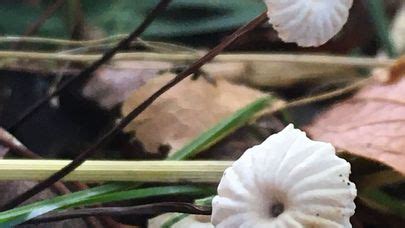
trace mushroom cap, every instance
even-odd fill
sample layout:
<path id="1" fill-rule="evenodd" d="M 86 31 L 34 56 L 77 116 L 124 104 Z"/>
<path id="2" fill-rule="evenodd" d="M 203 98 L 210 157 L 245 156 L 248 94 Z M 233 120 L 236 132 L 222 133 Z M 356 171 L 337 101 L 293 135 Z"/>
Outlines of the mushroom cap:
<path id="1" fill-rule="evenodd" d="M 226 169 L 218 187 L 218 194 L 212 201 L 213 210 L 211 222 L 218 228 L 250 227 L 351 227 L 349 219 L 354 213 L 355 208 L 354 199 L 356 195 L 356 186 L 349 181 L 350 167 L 349 163 L 335 155 L 335 150 L 331 144 L 310 140 L 305 133 L 290 125 L 282 131 L 269 137 L 261 144 L 249 149 L 230 167 Z"/>
<path id="2" fill-rule="evenodd" d="M 353 0 L 264 0 L 268 8 L 268 16 L 270 22 L 278 33 L 280 38 L 285 42 L 292 42 L 296 43 L 300 46 L 306 47 L 315 46 L 319 46 L 325 43 L 340 31 L 347 20 L 349 12 L 353 2 Z"/>

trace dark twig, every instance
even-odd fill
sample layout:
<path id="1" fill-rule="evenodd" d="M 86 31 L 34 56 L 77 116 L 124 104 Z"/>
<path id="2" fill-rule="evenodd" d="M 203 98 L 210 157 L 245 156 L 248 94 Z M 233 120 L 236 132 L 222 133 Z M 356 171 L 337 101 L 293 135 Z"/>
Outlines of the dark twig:
<path id="1" fill-rule="evenodd" d="M 34 22 L 30 24 L 23 34 L 23 36 L 30 36 L 36 33 L 39 29 L 46 21 L 49 18 L 64 4 L 65 0 L 55 0 L 53 3 L 48 6 L 45 10 Z M 20 48 L 20 45 L 22 45 L 22 42 L 18 42 L 11 48 L 16 49 Z"/>
<path id="2" fill-rule="evenodd" d="M 0 144 L 11 149 L 10 152 L 13 153 L 18 156 L 25 157 L 33 159 L 42 159 L 42 157 L 35 153 L 30 150 L 19 141 L 12 135 L 2 128 L 0 128 Z M 53 189 L 57 194 L 62 195 L 71 193 L 71 191 L 64 183 L 57 181 L 59 182 L 55 182 L 52 186 Z M 88 186 L 79 182 L 73 182 L 74 186 L 79 190 L 83 190 L 88 188 Z M 94 218 L 88 217 L 90 218 L 86 218 L 86 222 L 89 223 L 93 224 L 94 228 L 97 224 Z M 106 218 L 101 218 L 102 221 Z"/>
<path id="3" fill-rule="evenodd" d="M 0 127 L 0 144 L 11 149 L 11 152 L 18 156 L 25 157 L 33 159 L 40 159 L 41 157 L 35 153 L 30 150 L 17 139 L 11 134 L 4 129 Z"/>
<path id="4" fill-rule="evenodd" d="M 65 0 L 55 0 L 53 3 L 48 6 L 40 17 L 39 17 L 31 24 L 30 25 L 24 33 L 23 36 L 29 36 L 35 34 L 38 30 L 44 23 L 49 17 L 50 17 L 64 4 Z"/>
<path id="5" fill-rule="evenodd" d="M 20 142 L 12 135 L 2 128 L 0 128 L 0 144 L 12 150 L 9 152 L 11 152 L 19 156 L 25 157 L 33 159 L 41 159 L 41 157 L 30 150 Z M 62 183 L 60 182 L 55 182 L 53 186 L 57 193 L 60 194 L 66 194 L 70 193 L 69 189 Z"/>
<path id="6" fill-rule="evenodd" d="M 74 83 L 82 83 L 89 79 L 94 72 L 102 65 L 111 60 L 118 51 L 126 48 L 130 45 L 132 41 L 137 39 L 146 29 L 150 25 L 160 12 L 164 11 L 172 0 L 160 0 L 159 4 L 154 8 L 140 25 L 126 38 L 119 43 L 113 48 L 105 53 L 101 58 L 79 73 L 76 77 L 72 77 L 68 79 L 63 83 L 54 91 L 38 101 L 31 106 L 19 116 L 17 118 L 15 122 L 8 127 L 8 131 L 12 133 L 29 117 L 36 111 L 45 104 L 51 99 L 61 93 L 65 89 Z"/>
<path id="7" fill-rule="evenodd" d="M 165 202 L 163 203 L 158 203 L 150 204 L 128 207 L 109 207 L 89 208 L 79 209 L 71 211 L 59 212 L 53 213 L 49 215 L 44 215 L 33 219 L 26 222 L 25 224 L 35 224 L 58 221 L 62 220 L 92 216 L 117 216 L 134 215 L 153 216 L 165 213 L 176 212 L 189 214 L 210 215 L 213 209 L 209 206 L 198 206 L 190 203 L 178 202 Z"/>
<path id="8" fill-rule="evenodd" d="M 190 75 L 198 71 L 203 65 L 211 60 L 234 41 L 241 36 L 267 21 L 266 13 L 262 13 L 262 14 L 243 27 L 239 29 L 220 43 L 220 44 L 211 50 L 205 55 L 179 74 L 165 85 L 153 94 L 133 110 L 116 125 L 100 138 L 89 148 L 78 155 L 73 161 L 63 168 L 21 195 L 11 201 L 3 207 L 3 210 L 12 208 L 16 206 L 40 192 L 48 187 L 53 183 L 61 179 L 82 164 L 85 160 L 91 156 L 100 148 L 109 142 L 109 140 L 119 133 L 124 128 L 135 118 L 154 102 L 158 97 Z"/>

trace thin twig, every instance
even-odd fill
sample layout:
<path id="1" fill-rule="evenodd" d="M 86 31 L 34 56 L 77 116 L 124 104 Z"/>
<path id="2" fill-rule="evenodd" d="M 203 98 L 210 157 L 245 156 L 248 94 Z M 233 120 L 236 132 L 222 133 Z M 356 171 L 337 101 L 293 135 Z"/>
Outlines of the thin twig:
<path id="1" fill-rule="evenodd" d="M 32 159 L 41 159 L 41 157 L 35 153 L 30 150 L 17 139 L 11 134 L 2 128 L 0 126 L 0 144 L 11 149 L 11 152 L 18 156 L 24 157 Z"/>
<path id="2" fill-rule="evenodd" d="M 12 135 L 6 131 L 4 129 L 0 128 L 0 144 L 11 149 L 10 152 L 20 156 L 32 159 L 41 159 L 42 157 L 36 154 L 30 150 L 20 142 Z M 63 183 L 59 182 L 55 182 L 53 186 L 55 191 L 59 194 L 66 194 L 70 193 L 70 191 Z"/>
<path id="3" fill-rule="evenodd" d="M 49 100 L 56 96 L 66 88 L 74 83 L 83 83 L 90 78 L 93 73 L 102 65 L 112 59 L 115 54 L 120 50 L 127 48 L 131 43 L 131 42 L 139 37 L 153 21 L 162 10 L 163 12 L 172 0 L 161 0 L 158 4 L 149 14 L 145 19 L 127 38 L 123 40 L 116 46 L 110 50 L 106 52 L 103 56 L 81 72 L 75 77 L 70 78 L 60 85 L 60 87 L 52 93 L 46 96 L 35 103 L 31 106 L 27 108 L 27 110 L 17 117 L 15 122 L 8 127 L 9 132 L 14 132 L 22 123 L 36 111 L 41 107 L 46 104 Z"/>
<path id="4" fill-rule="evenodd" d="M 118 35 L 114 35 L 99 39 L 83 40 L 72 40 L 53 38 L 41 37 L 29 36 L 31 37 L 23 36 L 0 36 L 0 43 L 7 43 L 22 42 L 26 43 L 45 44 L 50 45 L 73 46 L 81 46 L 96 45 L 108 42 L 120 41 L 128 36 L 128 34 L 116 34 Z"/>
<path id="5" fill-rule="evenodd" d="M 32 219 L 23 224 L 35 224 L 58 221 L 62 220 L 85 217 L 92 216 L 117 216 L 134 215 L 153 216 L 165 213 L 177 212 L 191 214 L 210 215 L 213 209 L 209 206 L 200 206 L 189 203 L 181 202 L 164 202 L 128 207 L 109 207 L 89 208 L 79 209 L 71 211 L 53 213 L 49 215 L 45 215 Z"/>
<path id="6" fill-rule="evenodd" d="M 370 83 L 373 79 L 372 77 L 368 77 L 370 78 L 363 79 L 356 82 L 343 88 L 313 96 L 305 98 L 298 99 L 294 101 L 289 102 L 277 107 L 277 108 L 272 111 L 275 112 L 289 108 L 300 106 L 325 100 L 326 100 L 346 94 L 362 87 Z"/>
<path id="7" fill-rule="evenodd" d="M 115 45 L 120 41 L 128 36 L 128 34 L 118 34 L 99 39 L 79 40 L 71 40 L 54 38 L 42 37 L 15 36 L 0 36 L 0 43 L 9 43 L 20 42 L 38 44 L 54 45 L 69 46 L 75 46 L 85 48 L 91 46 L 99 46 L 103 44 L 107 46 L 111 45 Z M 159 52 L 188 52 L 193 53 L 197 51 L 192 48 L 186 46 L 170 43 L 161 42 L 157 41 L 146 41 L 139 38 L 134 42 L 152 50 L 156 50 Z M 92 60 L 94 61 L 100 58 L 100 56 Z M 66 51 L 70 52 L 69 50 Z"/>
<path id="8" fill-rule="evenodd" d="M 216 56 L 215 61 L 218 62 L 270 62 L 291 63 L 314 64 L 324 64 L 336 66 L 367 67 L 388 67 L 395 63 L 395 59 L 384 59 L 365 57 L 332 56 L 328 55 L 291 54 L 266 54 L 244 53 L 233 53 L 231 54 L 223 54 Z M 81 62 L 89 62 L 98 59 L 102 55 L 96 54 L 75 54 L 44 52 L 24 52 L 0 51 L 0 58 L 16 58 L 36 60 L 47 60 Z M 171 53 L 131 52 L 125 53 L 118 53 L 114 56 L 113 61 L 124 60 L 153 61 L 160 61 L 177 62 L 192 61 L 199 57 L 196 53 Z"/>
<path id="9" fill-rule="evenodd" d="M 12 135 L 6 131 L 4 129 L 0 128 L 0 144 L 1 144 L 11 149 L 10 152 L 15 154 L 19 156 L 26 157 L 32 159 L 42 159 L 42 157 L 35 153 L 30 150 L 20 142 Z M 71 193 L 71 191 L 64 183 L 57 181 L 59 182 L 55 182 L 52 186 L 53 189 L 57 194 L 62 195 Z M 79 182 L 73 182 L 74 186 L 79 190 L 83 190 L 88 188 L 88 186 Z M 95 225 L 97 225 L 95 218 L 89 217 L 90 218 L 85 218 L 86 222 Z M 105 220 L 105 218 L 101 218 L 101 220 Z"/>
<path id="10" fill-rule="evenodd" d="M 16 206 L 40 192 L 48 187 L 53 183 L 63 178 L 83 163 L 88 158 L 98 151 L 97 150 L 109 142 L 109 140 L 119 133 L 124 128 L 135 118 L 153 103 L 158 97 L 190 75 L 198 71 L 203 65 L 211 60 L 222 51 L 241 36 L 252 30 L 267 21 L 267 15 L 265 12 L 260 15 L 225 39 L 222 42 L 203 57 L 194 63 L 157 91 L 134 109 L 115 126 L 96 141 L 96 143 L 86 150 L 82 152 L 70 163 L 59 171 L 55 173 L 26 192 L 11 201 L 4 206 L 3 209 L 9 209 Z"/>
<path id="11" fill-rule="evenodd" d="M 38 31 L 38 30 L 46 21 L 49 17 L 50 17 L 64 4 L 65 0 L 56 0 L 51 4 L 50 4 L 40 16 L 31 24 L 29 26 L 23 34 L 23 36 L 30 36 Z M 14 49 L 15 49 L 19 48 L 22 43 L 20 41 L 18 44 L 17 42 L 13 48 Z"/>

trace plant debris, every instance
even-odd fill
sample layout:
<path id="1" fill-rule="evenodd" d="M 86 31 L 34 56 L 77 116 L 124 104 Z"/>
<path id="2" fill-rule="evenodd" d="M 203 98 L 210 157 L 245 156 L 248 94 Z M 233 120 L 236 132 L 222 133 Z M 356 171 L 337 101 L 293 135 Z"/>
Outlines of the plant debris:
<path id="1" fill-rule="evenodd" d="M 116 62 L 114 66 L 101 68 L 95 74 L 83 89 L 82 93 L 86 97 L 96 101 L 100 106 L 106 109 L 111 109 L 122 102 L 135 90 L 142 86 L 149 80 L 159 75 L 158 72 L 161 70 L 168 70 L 173 64 L 162 62 L 153 62 L 141 61 L 137 62 L 129 61 L 122 61 L 120 62 Z"/>
<path id="2" fill-rule="evenodd" d="M 333 145 L 350 153 L 378 161 L 388 165 L 392 167 L 403 174 L 405 174 L 405 92 L 405 78 L 403 78 L 396 83 L 383 85 L 376 82 L 373 84 L 365 87 L 351 98 L 335 105 L 318 116 L 313 123 L 306 128 L 307 131 L 314 139 L 331 142 Z"/>
<path id="3" fill-rule="evenodd" d="M 216 81 L 216 85 L 213 85 L 201 78 L 197 80 L 187 79 L 166 93 L 149 108 L 130 124 L 124 131 L 134 133 L 136 138 L 143 143 L 146 150 L 150 152 L 157 152 L 162 145 L 166 145 L 170 146 L 172 152 L 179 149 L 194 138 L 203 132 L 209 129 L 222 119 L 230 115 L 239 109 L 254 101 L 265 94 L 259 91 L 240 85 L 236 85 L 221 79 Z M 122 114 L 125 115 L 135 106 L 145 99 L 149 94 L 155 91 L 170 79 L 173 75 L 166 75 L 149 81 L 147 84 L 132 94 L 128 100 L 124 102 L 122 109 Z"/>

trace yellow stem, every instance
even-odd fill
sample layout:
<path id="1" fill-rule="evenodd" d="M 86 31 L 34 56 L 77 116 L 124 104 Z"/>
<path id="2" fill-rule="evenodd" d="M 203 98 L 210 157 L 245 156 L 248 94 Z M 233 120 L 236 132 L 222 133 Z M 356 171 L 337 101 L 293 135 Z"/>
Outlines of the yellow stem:
<path id="1" fill-rule="evenodd" d="M 313 103 L 322 101 L 336 97 L 341 96 L 348 93 L 360 88 L 368 84 L 374 80 L 372 77 L 368 77 L 370 78 L 363 79 L 355 82 L 354 83 L 347 86 L 330 92 L 326 92 L 321 94 L 303 98 L 299 99 L 286 103 L 281 104 L 280 106 L 276 106 L 272 111 L 273 112 L 277 112 L 285 109 L 299 106 Z"/>
<path id="2" fill-rule="evenodd" d="M 117 34 L 119 35 L 115 35 L 108 37 L 99 39 L 89 40 L 70 40 L 54 38 L 37 37 L 23 36 L 0 36 L 0 43 L 19 42 L 39 43 L 53 45 L 67 45 L 82 46 L 100 44 L 106 42 L 114 41 L 118 41 L 126 37 L 126 35 L 124 34 Z"/>
<path id="3" fill-rule="evenodd" d="M 65 181 L 95 182 L 102 181 L 122 181 L 145 182 L 155 182 L 172 183 L 176 182 L 199 183 L 218 183 L 223 174 L 224 170 L 233 163 L 230 161 L 87 161 L 63 179 Z M 59 170 L 71 161 L 65 160 L 46 160 L 0 159 L 0 180 L 42 180 Z"/>
<path id="4" fill-rule="evenodd" d="M 234 53 L 232 54 L 222 54 L 217 56 L 213 61 L 222 62 L 265 62 L 296 63 L 317 64 L 349 66 L 358 67 L 387 67 L 392 65 L 396 61 L 392 59 L 382 59 L 358 57 L 331 56 L 325 55 L 290 54 L 265 54 L 243 53 Z M 0 51 L 0 58 L 18 58 L 28 60 L 55 60 L 64 61 L 85 62 L 94 61 L 100 58 L 101 54 L 76 54 L 37 52 L 11 51 Z M 113 60 L 164 61 L 173 62 L 194 60 L 204 53 L 161 53 L 139 52 L 133 53 L 118 53 Z"/>

